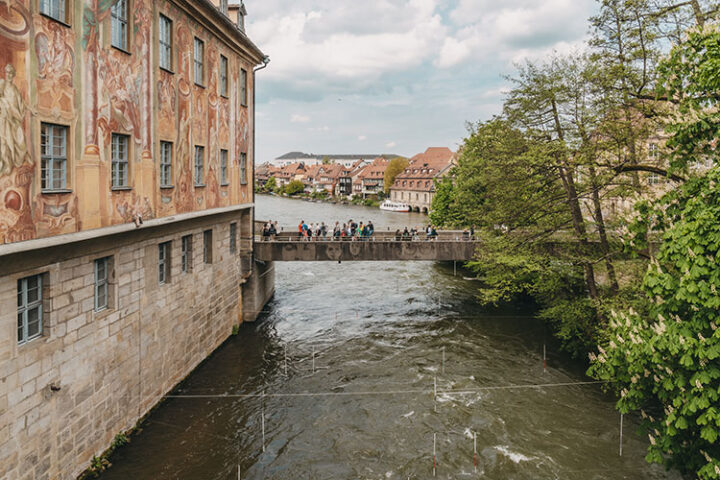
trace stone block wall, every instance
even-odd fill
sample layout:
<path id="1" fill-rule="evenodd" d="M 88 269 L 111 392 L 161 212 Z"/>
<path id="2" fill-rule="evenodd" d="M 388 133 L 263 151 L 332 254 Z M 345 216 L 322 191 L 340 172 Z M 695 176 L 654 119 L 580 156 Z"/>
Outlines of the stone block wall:
<path id="1" fill-rule="evenodd" d="M 243 262 L 239 241 L 248 225 L 241 210 L 234 213 L 199 219 L 10 256 L 0 257 L 0 478 L 16 480 L 73 479 L 88 466 L 91 459 L 110 445 L 115 435 L 130 428 L 232 333 L 233 326 L 242 322 Z M 43 273 L 45 310 L 42 336 L 23 345 L 17 345 L 17 279 Z M 111 255 L 110 308 L 100 312 L 94 311 L 94 260 Z M 170 282 L 158 284 L 158 243 L 172 241 Z M 181 273 L 181 236 L 193 235 L 192 272 Z M 212 264 L 203 263 L 203 231 L 213 229 Z M 237 222 L 238 247 L 235 254 L 230 251 L 230 225 Z"/>

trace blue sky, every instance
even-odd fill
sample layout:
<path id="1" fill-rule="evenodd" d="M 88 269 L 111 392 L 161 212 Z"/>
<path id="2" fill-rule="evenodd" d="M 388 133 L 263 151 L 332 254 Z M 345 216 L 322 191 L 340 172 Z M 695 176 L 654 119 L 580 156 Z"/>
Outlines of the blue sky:
<path id="1" fill-rule="evenodd" d="M 271 59 L 270 67 L 257 73 L 257 163 L 261 163 L 293 150 L 317 153 L 394 153 L 411 156 L 431 146 L 447 146 L 456 151 L 466 133 L 466 123 L 487 119 L 499 112 L 507 82 L 503 77 L 514 72 L 514 63 L 537 59 L 556 51 L 561 53 L 579 50 L 588 34 L 588 19 L 596 10 L 596 0 L 245 0 L 249 16 L 247 27 L 250 37 Z"/>

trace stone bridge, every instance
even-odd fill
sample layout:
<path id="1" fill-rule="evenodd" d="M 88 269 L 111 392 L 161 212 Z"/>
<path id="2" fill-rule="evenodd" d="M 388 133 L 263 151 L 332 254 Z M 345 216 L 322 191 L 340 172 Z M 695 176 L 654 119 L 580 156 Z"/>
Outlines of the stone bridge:
<path id="1" fill-rule="evenodd" d="M 263 239 L 257 236 L 254 247 L 255 259 L 262 261 L 390 261 L 467 261 L 472 259 L 477 243 L 469 238 L 447 232 L 440 232 L 437 238 L 428 240 L 423 236 L 412 239 L 397 239 L 395 235 L 383 232 L 366 239 L 353 239 L 335 240 L 329 237 L 308 241 L 295 235 L 281 235 L 271 239 Z"/>

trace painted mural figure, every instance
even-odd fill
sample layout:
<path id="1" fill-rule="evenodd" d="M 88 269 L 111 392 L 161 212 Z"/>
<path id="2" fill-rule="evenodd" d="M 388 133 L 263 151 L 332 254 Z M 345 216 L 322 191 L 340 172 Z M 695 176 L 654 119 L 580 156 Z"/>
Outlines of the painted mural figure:
<path id="1" fill-rule="evenodd" d="M 13 168 L 22 165 L 28 158 L 28 153 L 23 126 L 25 114 L 25 105 L 19 90 L 13 83 L 16 73 L 13 65 L 9 64 L 5 66 L 5 80 L 0 79 L 0 175 L 9 174 Z"/>

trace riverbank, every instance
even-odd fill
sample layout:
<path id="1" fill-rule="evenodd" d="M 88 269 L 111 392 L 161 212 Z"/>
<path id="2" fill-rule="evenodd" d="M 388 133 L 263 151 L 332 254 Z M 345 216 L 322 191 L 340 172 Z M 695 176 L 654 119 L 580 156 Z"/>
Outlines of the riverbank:
<path id="1" fill-rule="evenodd" d="M 338 199 L 334 197 L 328 196 L 309 194 L 302 194 L 292 195 L 263 192 L 256 192 L 256 195 L 268 196 L 271 197 L 275 196 L 279 198 L 285 198 L 291 200 L 302 200 L 314 203 L 325 203 L 335 205 L 352 205 L 379 208 L 381 201 L 372 199 L 365 199 L 355 198 L 351 199 L 343 198 Z"/>

